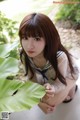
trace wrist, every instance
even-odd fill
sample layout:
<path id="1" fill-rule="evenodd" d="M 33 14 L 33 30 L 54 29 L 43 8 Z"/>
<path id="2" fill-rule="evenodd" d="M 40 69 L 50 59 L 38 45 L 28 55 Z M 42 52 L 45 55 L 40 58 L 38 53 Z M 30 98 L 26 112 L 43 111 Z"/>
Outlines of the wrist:
<path id="1" fill-rule="evenodd" d="M 55 93 L 56 93 L 56 89 L 54 85 L 51 85 L 54 92 Z"/>

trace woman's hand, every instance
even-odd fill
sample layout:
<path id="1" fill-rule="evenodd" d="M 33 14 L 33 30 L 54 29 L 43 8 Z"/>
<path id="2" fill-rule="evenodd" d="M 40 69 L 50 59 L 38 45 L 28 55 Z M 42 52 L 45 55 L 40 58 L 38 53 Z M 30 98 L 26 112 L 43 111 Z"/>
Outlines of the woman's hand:
<path id="1" fill-rule="evenodd" d="M 46 96 L 45 94 L 46 99 L 53 97 L 54 97 L 55 90 L 54 86 L 53 86 L 48 83 L 47 83 L 45 84 L 44 85 L 44 86 L 46 90 Z"/>
<path id="2" fill-rule="evenodd" d="M 54 111 L 56 107 L 55 106 L 51 106 L 45 103 L 41 102 L 38 104 L 38 105 L 45 114 L 46 112 L 46 114 L 54 112 Z"/>

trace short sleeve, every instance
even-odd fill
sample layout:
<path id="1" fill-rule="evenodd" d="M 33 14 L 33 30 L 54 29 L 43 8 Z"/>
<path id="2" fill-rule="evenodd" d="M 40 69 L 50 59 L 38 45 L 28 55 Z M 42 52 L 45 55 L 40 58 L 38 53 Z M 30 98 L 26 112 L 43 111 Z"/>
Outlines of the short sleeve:
<path id="1" fill-rule="evenodd" d="M 75 80 L 75 82 L 78 78 L 79 74 L 79 72 L 77 68 L 76 63 L 72 60 L 73 67 L 75 72 L 72 74 L 71 73 L 70 67 L 69 66 L 69 62 L 67 56 L 64 52 L 60 51 L 57 56 L 58 64 L 58 68 L 60 72 L 63 76 L 65 79 L 66 80 Z M 56 93 L 62 91 L 60 90 L 64 90 L 66 86 L 62 83 L 61 83 L 59 79 L 57 78 L 55 81 L 54 85 Z M 73 75 L 73 76 L 72 77 L 72 75 Z"/>
<path id="2" fill-rule="evenodd" d="M 66 80 L 67 78 L 73 80 L 77 80 L 79 75 L 79 72 L 78 67 L 76 63 L 76 62 L 72 56 L 69 57 L 71 57 L 72 65 L 74 69 L 74 73 L 71 74 L 71 70 L 69 64 L 69 62 L 67 56 L 63 51 L 62 54 L 57 58 L 58 62 L 58 67 L 60 72 Z"/>
<path id="3" fill-rule="evenodd" d="M 67 76 L 68 72 L 67 69 L 68 71 L 68 65 L 69 67 L 68 63 L 68 59 L 65 53 L 63 51 L 62 53 L 61 51 L 60 56 L 57 57 L 58 63 L 58 67 L 61 74 L 62 74 L 64 78 Z"/>

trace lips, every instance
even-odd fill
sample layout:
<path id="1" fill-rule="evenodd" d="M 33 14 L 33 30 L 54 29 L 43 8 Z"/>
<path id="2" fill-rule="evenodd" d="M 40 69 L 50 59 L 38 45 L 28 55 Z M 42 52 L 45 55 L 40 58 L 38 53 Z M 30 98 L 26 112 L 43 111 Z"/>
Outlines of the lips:
<path id="1" fill-rule="evenodd" d="M 34 53 L 34 51 L 28 51 L 29 55 L 30 54 Z"/>

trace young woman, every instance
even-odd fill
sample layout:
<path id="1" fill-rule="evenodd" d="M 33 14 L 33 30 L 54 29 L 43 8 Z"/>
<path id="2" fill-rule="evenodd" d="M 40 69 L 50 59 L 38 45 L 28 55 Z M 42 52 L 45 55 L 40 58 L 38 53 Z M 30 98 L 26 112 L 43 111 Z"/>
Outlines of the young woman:
<path id="1" fill-rule="evenodd" d="M 76 89 L 77 91 L 77 86 L 75 85 L 76 81 L 78 78 L 78 69 L 73 59 L 72 55 L 68 53 L 68 52 L 63 46 L 61 43 L 59 34 L 52 21 L 46 15 L 39 13 L 33 13 L 28 15 L 22 20 L 22 21 L 20 25 L 19 32 L 20 41 L 22 48 L 21 55 L 20 53 L 22 62 L 25 67 L 25 73 L 27 80 L 32 80 L 30 81 L 36 82 L 42 85 L 46 88 L 46 95 L 44 96 L 39 104 L 39 106 L 45 113 L 49 113 L 54 111 L 55 106 L 56 106 L 62 102 L 69 102 L 73 99 Z"/>

